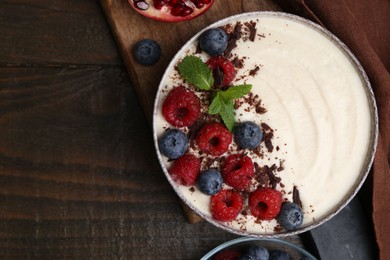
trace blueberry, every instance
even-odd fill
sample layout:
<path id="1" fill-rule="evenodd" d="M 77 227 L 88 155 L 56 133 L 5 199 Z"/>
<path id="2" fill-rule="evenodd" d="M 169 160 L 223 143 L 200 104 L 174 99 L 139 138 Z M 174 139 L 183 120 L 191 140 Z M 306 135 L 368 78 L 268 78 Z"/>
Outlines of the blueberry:
<path id="1" fill-rule="evenodd" d="M 273 260 L 290 260 L 292 259 L 290 255 L 287 252 L 279 250 L 272 250 L 274 251 L 270 251 L 270 258 L 268 259 Z"/>
<path id="2" fill-rule="evenodd" d="M 211 56 L 216 56 L 220 55 L 225 51 L 227 47 L 228 37 L 225 31 L 219 28 L 212 28 L 214 29 L 209 29 L 203 32 L 200 37 L 199 40 L 200 48 Z"/>
<path id="3" fill-rule="evenodd" d="M 182 156 L 185 152 L 187 148 L 188 142 L 188 137 L 184 133 L 179 130 L 175 129 L 171 129 L 167 131 L 159 138 L 158 142 L 160 151 L 160 152 L 167 157 L 171 159 L 176 159 Z"/>
<path id="4" fill-rule="evenodd" d="M 244 123 L 237 124 L 234 129 L 234 136 L 235 140 L 239 147 L 244 148 L 253 149 L 257 147 L 261 143 L 263 136 L 262 132 L 259 126 L 256 124 L 252 122 L 242 122 Z"/>
<path id="5" fill-rule="evenodd" d="M 220 172 L 215 169 L 210 169 L 203 171 L 199 174 L 197 182 L 199 188 L 202 193 L 209 195 L 213 195 L 219 192 L 222 186 L 223 180 L 221 175 Z"/>
<path id="6" fill-rule="evenodd" d="M 298 228 L 302 224 L 304 216 L 302 210 L 300 206 L 294 203 L 289 202 L 283 204 L 279 214 L 277 218 L 279 222 L 285 229 L 290 230 L 294 230 Z"/>
<path id="7" fill-rule="evenodd" d="M 258 246 L 250 246 L 239 259 L 242 260 L 268 260 L 269 258 L 269 251 L 265 248 Z"/>
<path id="8" fill-rule="evenodd" d="M 152 65 L 156 63 L 159 59 L 160 58 L 161 50 L 160 46 L 156 41 L 149 39 L 145 39 L 138 42 L 134 45 L 133 52 L 136 61 L 143 65 Z"/>

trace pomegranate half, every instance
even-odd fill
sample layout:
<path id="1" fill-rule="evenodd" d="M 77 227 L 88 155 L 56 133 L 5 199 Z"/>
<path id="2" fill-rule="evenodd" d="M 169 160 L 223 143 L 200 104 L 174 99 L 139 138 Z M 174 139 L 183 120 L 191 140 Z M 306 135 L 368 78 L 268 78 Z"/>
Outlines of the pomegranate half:
<path id="1" fill-rule="evenodd" d="M 168 22 L 176 22 L 188 20 L 192 19 L 204 13 L 211 7 L 215 0 L 128 0 L 128 1 L 135 11 L 145 16 L 156 20 Z"/>

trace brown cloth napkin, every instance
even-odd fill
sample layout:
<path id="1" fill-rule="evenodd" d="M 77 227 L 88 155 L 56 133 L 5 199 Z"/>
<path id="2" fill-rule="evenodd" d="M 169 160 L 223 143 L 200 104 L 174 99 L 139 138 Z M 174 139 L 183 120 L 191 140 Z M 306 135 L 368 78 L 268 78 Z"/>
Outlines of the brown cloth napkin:
<path id="1" fill-rule="evenodd" d="M 372 199 L 372 215 L 379 252 L 380 259 L 390 259 L 390 170 L 389 166 L 390 156 L 390 41 L 390 0 L 339 0 L 335 1 L 323 0 L 282 0 L 278 1 L 285 9 L 314 21 L 324 26 L 344 42 L 358 58 L 367 73 L 373 88 L 377 103 L 379 116 L 379 136 L 377 149 L 372 170 L 366 184 L 371 187 L 362 191 L 372 193 L 367 195 Z"/>

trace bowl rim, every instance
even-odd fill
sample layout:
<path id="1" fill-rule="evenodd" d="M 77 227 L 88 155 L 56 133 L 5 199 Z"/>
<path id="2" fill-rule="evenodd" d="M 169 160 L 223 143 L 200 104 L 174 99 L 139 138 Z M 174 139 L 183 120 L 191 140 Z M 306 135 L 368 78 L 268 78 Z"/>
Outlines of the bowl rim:
<path id="1" fill-rule="evenodd" d="M 189 208 L 206 221 L 223 230 L 232 233 L 242 236 L 260 238 L 278 238 L 301 234 L 319 226 L 328 221 L 340 212 L 356 195 L 365 181 L 369 173 L 372 166 L 377 145 L 378 135 L 378 113 L 374 93 L 367 75 L 361 64 L 356 57 L 342 41 L 327 29 L 305 18 L 289 13 L 274 11 L 256 11 L 254 12 L 247 12 L 234 15 L 218 20 L 200 30 L 187 41 L 176 53 L 166 68 L 159 84 L 154 102 L 153 113 L 153 136 L 156 153 L 161 167 L 171 186 L 179 197 Z M 358 178 L 347 194 L 345 198 L 335 205 L 333 209 L 313 223 L 295 230 L 276 233 L 267 233 L 263 234 L 255 233 L 249 233 L 242 230 L 238 230 L 217 221 L 211 217 L 204 214 L 194 207 L 194 205 L 187 200 L 176 186 L 163 163 L 163 159 L 158 147 L 158 139 L 156 129 L 156 119 L 158 111 L 159 99 L 164 85 L 163 81 L 182 54 L 200 35 L 204 31 L 211 28 L 240 19 L 253 17 L 254 18 L 271 17 L 276 17 L 283 18 L 303 24 L 325 36 L 344 52 L 345 56 L 349 59 L 359 75 L 364 87 L 370 111 L 371 123 L 370 128 L 371 134 L 365 161 Z"/>
<path id="2" fill-rule="evenodd" d="M 290 242 L 284 240 L 273 238 L 264 238 L 244 237 L 240 237 L 223 243 L 214 248 L 201 258 L 200 260 L 207 260 L 214 255 L 224 249 L 233 245 L 236 245 L 240 243 L 243 243 L 255 241 L 265 241 L 284 245 L 293 249 L 304 255 L 309 257 L 314 260 L 318 259 L 309 252 L 303 248 L 296 245 Z"/>

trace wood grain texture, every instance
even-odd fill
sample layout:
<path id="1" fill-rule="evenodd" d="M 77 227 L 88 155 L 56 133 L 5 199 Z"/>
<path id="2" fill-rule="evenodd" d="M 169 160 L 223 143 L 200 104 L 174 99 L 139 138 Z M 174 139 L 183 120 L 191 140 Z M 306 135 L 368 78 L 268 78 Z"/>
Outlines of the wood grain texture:
<path id="1" fill-rule="evenodd" d="M 0 68 L 0 201 L 0 258 L 21 258 L 50 259 L 65 258 L 134 259 L 196 259 L 218 244 L 235 236 L 219 230 L 206 223 L 188 225 L 184 219 L 176 196 L 162 173 L 155 154 L 150 129 L 140 108 L 136 96 L 130 87 L 126 72 L 121 68 L 106 68 L 97 66 L 86 68 Z"/>
<path id="2" fill-rule="evenodd" d="M 18 64 L 43 65 L 48 63 L 53 64 L 93 64 L 116 65 L 121 64 L 120 57 L 117 52 L 111 34 L 100 6 L 95 1 L 85 0 L 76 1 L 20 0 L 2 0 L 0 3 L 0 30 L 1 34 L 0 49 L 0 64 Z"/>
<path id="3" fill-rule="evenodd" d="M 279 6 L 272 1 L 245 0 L 241 1 L 216 1 L 210 9 L 204 14 L 190 21 L 175 23 L 167 23 L 153 20 L 145 17 L 137 13 L 129 7 L 127 0 L 100 0 L 101 3 L 114 34 L 117 43 L 131 80 L 147 118 L 150 124 L 152 122 L 153 106 L 154 100 L 159 82 L 169 62 L 180 48 L 187 41 L 197 32 L 208 25 L 220 19 L 236 14 L 252 11 L 280 10 Z M 134 59 L 132 53 L 132 48 L 136 42 L 145 38 L 153 39 L 160 43 L 162 50 L 162 54 L 158 63 L 152 66 L 147 67 L 139 65 Z M 192 223 L 196 223 L 203 220 L 194 213 L 183 203 L 182 205 L 188 222 Z"/>

